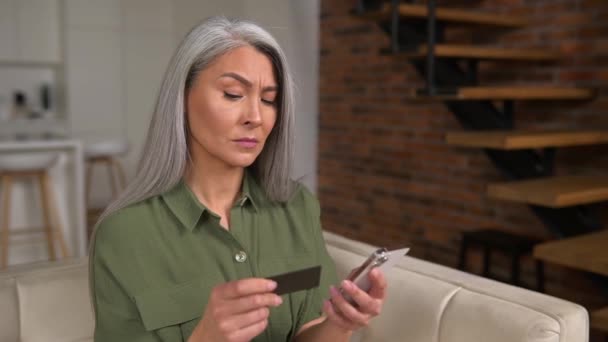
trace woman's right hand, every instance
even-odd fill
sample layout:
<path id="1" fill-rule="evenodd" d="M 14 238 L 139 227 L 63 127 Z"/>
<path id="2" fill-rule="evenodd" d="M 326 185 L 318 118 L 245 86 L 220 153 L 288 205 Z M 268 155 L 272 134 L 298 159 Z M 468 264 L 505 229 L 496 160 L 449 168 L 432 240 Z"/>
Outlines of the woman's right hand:
<path id="1" fill-rule="evenodd" d="M 218 285 L 212 290 L 202 318 L 194 330 L 187 342 L 248 342 L 265 330 L 268 323 L 269 307 L 276 307 L 282 303 L 281 297 L 271 292 L 277 287 L 274 281 L 261 278 L 247 278 Z"/>

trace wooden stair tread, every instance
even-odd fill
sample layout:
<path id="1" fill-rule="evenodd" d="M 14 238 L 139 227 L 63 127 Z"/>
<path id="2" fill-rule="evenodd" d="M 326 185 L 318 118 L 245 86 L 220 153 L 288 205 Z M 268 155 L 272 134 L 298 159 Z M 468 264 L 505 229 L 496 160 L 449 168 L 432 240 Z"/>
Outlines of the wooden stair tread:
<path id="1" fill-rule="evenodd" d="M 538 205 L 548 207 L 557 208 L 569 206 L 586 204 L 608 200 L 608 175 L 600 176 L 572 176 L 552 177 L 536 179 L 492 184 L 488 185 L 488 196 L 493 198 Z"/>
<path id="2" fill-rule="evenodd" d="M 531 61 L 550 61 L 560 59 L 559 54 L 551 51 L 536 49 L 512 49 L 496 47 L 486 47 L 465 45 L 437 44 L 435 47 L 435 54 L 437 57 L 450 58 L 469 58 L 487 60 L 508 60 Z M 414 58 L 426 58 L 428 51 L 428 46 L 425 44 L 418 47 L 415 51 L 402 53 L 405 57 Z"/>
<path id="3" fill-rule="evenodd" d="M 564 266 L 608 276 L 608 236 L 608 230 L 605 230 L 597 232 L 569 238 L 547 242 L 536 245 L 533 252 L 534 258 Z M 603 312 L 603 315 L 608 314 L 608 312 Z M 601 316 L 607 319 L 608 316 Z"/>
<path id="4" fill-rule="evenodd" d="M 497 13 L 489 13 L 477 11 L 472 11 L 468 9 L 462 9 L 439 7 L 435 11 L 437 20 L 456 24 L 475 25 L 483 25 L 499 27 L 517 28 L 527 26 L 528 20 L 522 17 Z M 428 9 L 426 4 L 399 4 L 399 10 L 400 16 L 404 18 L 410 18 L 425 19 L 428 15 Z M 376 21 L 387 20 L 391 17 L 391 4 L 384 4 L 380 10 L 370 11 L 359 15 L 363 18 Z"/>
<path id="5" fill-rule="evenodd" d="M 593 130 L 581 131 L 547 131 L 543 132 L 523 131 L 479 131 L 451 132 L 446 135 L 446 142 L 450 145 L 465 147 L 484 148 L 508 150 L 574 146 L 585 145 L 603 144 L 608 143 L 608 131 Z"/>
<path id="6" fill-rule="evenodd" d="M 599 330 L 604 332 L 608 332 L 608 307 L 598 310 L 595 311 L 591 313 L 591 320 L 590 322 L 591 328 Z"/>
<path id="7" fill-rule="evenodd" d="M 431 96 L 414 94 L 412 98 L 423 100 L 440 100 L 451 101 L 474 100 L 585 100 L 594 97 L 594 90 L 584 88 L 566 87 L 527 86 L 511 86 L 509 87 L 463 87 L 456 89 L 456 94 L 442 94 L 441 89 L 438 95 Z"/>

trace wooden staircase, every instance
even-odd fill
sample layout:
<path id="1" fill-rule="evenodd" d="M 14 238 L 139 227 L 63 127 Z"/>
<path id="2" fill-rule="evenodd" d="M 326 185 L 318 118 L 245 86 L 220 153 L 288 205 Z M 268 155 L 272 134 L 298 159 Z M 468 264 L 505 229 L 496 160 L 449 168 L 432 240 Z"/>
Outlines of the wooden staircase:
<path id="1" fill-rule="evenodd" d="M 445 58 L 464 59 L 468 58 L 473 59 L 491 61 L 489 60 L 500 61 L 555 61 L 561 57 L 555 52 L 543 50 L 529 49 L 507 49 L 498 47 L 486 46 L 473 46 L 454 44 L 435 44 L 434 49 L 435 57 Z M 424 44 L 408 52 L 404 52 L 400 54 L 405 57 L 414 59 L 418 58 L 426 58 L 429 52 L 428 45 Z"/>
<path id="2" fill-rule="evenodd" d="M 438 22 L 439 21 L 457 25 L 480 26 L 488 26 L 512 28 L 524 27 L 528 24 L 528 20 L 524 17 L 508 15 L 489 13 L 474 12 L 467 9 L 439 8 L 436 13 Z M 411 19 L 426 20 L 429 12 L 427 5 L 417 4 L 407 4 L 401 3 L 398 10 L 400 17 L 407 19 Z M 360 14 L 360 17 L 372 21 L 385 21 L 390 19 L 392 12 L 390 4 L 384 3 L 379 10 L 366 11 Z"/>
<path id="3" fill-rule="evenodd" d="M 513 49 L 491 46 L 473 46 L 445 41 L 444 31 L 446 26 L 476 27 L 504 29 L 524 28 L 529 22 L 525 17 L 453 8 L 436 7 L 433 0 L 427 0 L 427 4 L 405 4 L 395 0 L 388 3 L 380 0 L 360 0 L 356 14 L 363 20 L 374 21 L 391 36 L 391 46 L 388 50 L 397 56 L 408 58 L 420 74 L 426 78 L 426 88 L 413 90 L 410 96 L 413 100 L 442 101 L 469 131 L 448 133 L 445 140 L 448 144 L 460 147 L 482 148 L 493 162 L 511 179 L 507 182 L 487 185 L 488 197 L 527 204 L 558 237 L 570 237 L 573 233 L 584 234 L 598 230 L 601 221 L 584 209 L 585 205 L 608 200 L 608 175 L 570 176 L 554 177 L 553 172 L 555 148 L 604 144 L 608 143 L 608 131 L 595 130 L 527 131 L 514 130 L 514 101 L 587 101 L 595 96 L 594 90 L 579 87 L 527 85 L 497 86 L 485 86 L 478 83 L 478 64 L 485 61 L 500 62 L 555 62 L 561 58 L 557 52 L 534 49 Z M 589 268 L 591 254 L 562 253 L 561 251 L 586 251 L 599 249 L 604 254 L 602 274 L 608 276 L 606 251 L 608 243 L 604 234 L 603 247 L 599 247 L 595 238 L 572 238 L 540 245 L 534 255 L 540 259 L 594 272 L 599 270 Z M 608 332 L 608 308 L 592 313 L 592 327 Z M 573 256 L 569 262 L 556 260 L 563 254 Z"/>
<path id="4" fill-rule="evenodd" d="M 554 208 L 559 208 L 563 207 L 594 203 L 608 200 L 608 175 L 603 175 L 599 176 L 573 176 L 551 177 L 529 180 L 514 181 L 503 183 L 492 184 L 488 185 L 488 195 L 493 198 Z"/>
<path id="5" fill-rule="evenodd" d="M 453 90 L 446 90 L 438 89 L 437 95 L 427 95 L 422 91 L 418 90 L 411 96 L 416 99 L 429 100 L 456 101 L 485 100 L 491 101 L 506 100 L 588 100 L 592 98 L 594 94 L 594 90 L 580 88 L 556 87 L 528 86 L 496 87 L 479 87 L 460 87 Z"/>
<path id="6" fill-rule="evenodd" d="M 484 148 L 504 150 L 532 149 L 551 148 L 574 146 L 608 144 L 608 131 L 595 130 L 549 131 L 529 131 L 513 130 L 505 131 L 486 131 L 452 132 L 446 134 L 446 142 L 450 145 L 462 147 Z"/>
<path id="7" fill-rule="evenodd" d="M 608 307 L 601 309 L 591 312 L 591 323 L 590 321 L 591 328 L 608 333 Z"/>
<path id="8" fill-rule="evenodd" d="M 555 148 L 608 143 L 608 132 L 595 130 L 522 132 L 513 129 L 514 101 L 584 101 L 594 98 L 594 90 L 576 87 L 515 85 L 511 86 L 484 86 L 477 83 L 477 66 L 480 61 L 492 60 L 497 61 L 555 61 L 561 57 L 556 52 L 533 49 L 512 49 L 489 46 L 479 47 L 445 41 L 444 34 L 435 32 L 451 25 L 515 29 L 527 26 L 528 20 L 524 17 L 454 8 L 435 7 L 431 0 L 426 4 L 407 4 L 396 1 L 389 2 L 361 0 L 358 14 L 360 18 L 377 22 L 391 35 L 391 51 L 397 55 L 410 58 L 419 71 L 427 77 L 427 88 L 414 90 L 411 95 L 416 100 L 444 101 L 462 123 L 473 129 L 466 132 L 451 132 L 446 137 L 447 144 L 466 147 L 484 148 L 499 167 L 506 168 L 505 173 L 513 175 L 514 182 L 493 184 L 488 187 L 488 194 L 492 197 L 552 208 L 561 208 L 607 200 L 605 177 L 552 177 L 552 165 Z M 463 71 L 453 60 L 467 61 L 469 68 Z M 443 67 L 445 72 L 435 72 L 435 67 Z M 403 36 L 409 32 L 412 36 Z M 539 166 L 538 159 L 543 161 Z"/>

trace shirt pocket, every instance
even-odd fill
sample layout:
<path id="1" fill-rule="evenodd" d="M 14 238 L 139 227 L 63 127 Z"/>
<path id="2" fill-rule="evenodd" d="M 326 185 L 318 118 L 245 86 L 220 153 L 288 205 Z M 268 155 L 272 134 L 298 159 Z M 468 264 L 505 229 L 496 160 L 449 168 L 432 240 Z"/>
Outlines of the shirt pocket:
<path id="1" fill-rule="evenodd" d="M 208 298 L 211 290 L 201 278 L 187 282 L 165 287 L 147 290 L 135 295 L 134 298 L 144 326 L 147 331 L 151 331 L 174 325 L 180 325 L 201 317 L 207 304 Z"/>

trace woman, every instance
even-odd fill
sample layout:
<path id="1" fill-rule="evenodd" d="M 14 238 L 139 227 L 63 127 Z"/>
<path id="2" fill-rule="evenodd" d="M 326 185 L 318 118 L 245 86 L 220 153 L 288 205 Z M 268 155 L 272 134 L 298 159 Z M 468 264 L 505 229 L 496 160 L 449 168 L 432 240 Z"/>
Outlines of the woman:
<path id="1" fill-rule="evenodd" d="M 331 284 L 336 284 L 335 268 L 326 251 L 321 233 L 318 201 L 303 187 L 290 181 L 294 113 L 292 83 L 283 52 L 269 33 L 251 23 L 213 17 L 192 30 L 181 44 L 169 65 L 162 85 L 137 176 L 117 201 L 111 204 L 100 220 L 91 244 L 90 262 L 91 290 L 96 318 L 95 341 L 102 341 L 331 341 L 347 341 L 351 333 L 380 312 L 386 285 L 383 275 L 376 271 L 370 277 L 373 287 L 368 295 L 349 282 L 340 284 L 356 301 L 356 305 L 349 304 Z M 272 292 L 277 285 L 266 277 L 315 265 L 322 265 L 321 283 L 318 288 L 279 296 Z"/>

